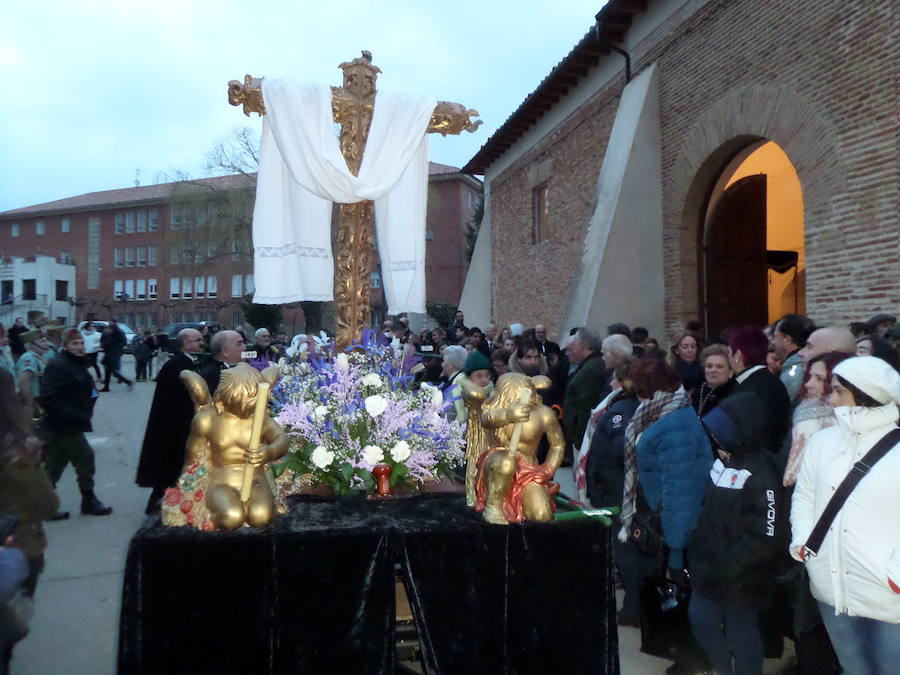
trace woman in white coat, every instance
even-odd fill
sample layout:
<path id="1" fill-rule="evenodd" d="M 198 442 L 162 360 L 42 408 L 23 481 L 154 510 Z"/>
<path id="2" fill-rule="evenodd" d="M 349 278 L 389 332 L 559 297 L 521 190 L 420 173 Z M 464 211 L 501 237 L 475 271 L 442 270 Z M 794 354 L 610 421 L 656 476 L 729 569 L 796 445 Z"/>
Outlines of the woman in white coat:
<path id="1" fill-rule="evenodd" d="M 900 375 L 885 362 L 872 356 L 846 359 L 834 368 L 831 399 L 837 424 L 812 436 L 802 461 L 791 508 L 792 538 L 790 553 L 797 560 L 806 559 L 812 594 L 818 601 L 824 621 L 844 671 L 856 675 L 896 673 L 900 663 L 900 443 L 894 445 L 857 485 L 835 518 L 815 556 L 807 556 L 804 545 L 835 490 L 860 459 L 897 424 L 900 413 Z"/>

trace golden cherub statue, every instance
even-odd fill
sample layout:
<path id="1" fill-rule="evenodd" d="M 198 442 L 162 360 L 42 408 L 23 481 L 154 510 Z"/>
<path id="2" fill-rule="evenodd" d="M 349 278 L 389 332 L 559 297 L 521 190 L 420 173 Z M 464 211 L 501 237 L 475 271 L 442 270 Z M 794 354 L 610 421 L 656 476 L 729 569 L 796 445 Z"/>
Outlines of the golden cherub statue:
<path id="1" fill-rule="evenodd" d="M 559 488 L 551 480 L 563 459 L 564 437 L 554 411 L 543 404 L 537 390 L 549 387 L 550 380 L 543 376 L 530 377 L 519 373 L 506 373 L 498 379 L 493 393 L 482 406 L 481 422 L 487 429 L 491 449 L 483 452 L 477 463 L 478 471 L 476 482 L 476 508 L 488 523 L 501 524 L 526 521 L 550 521 L 555 507 L 551 497 Z M 538 464 L 537 453 L 541 439 L 545 434 L 550 446 L 544 464 Z"/>
<path id="2" fill-rule="evenodd" d="M 484 426 L 480 423 L 483 404 L 493 390 L 493 384 L 490 379 L 489 371 L 477 371 L 477 375 L 488 373 L 487 379 L 478 379 L 475 372 L 471 378 L 463 374 L 456 380 L 459 384 L 463 401 L 467 409 L 467 429 L 465 485 L 467 506 L 474 506 L 476 501 L 475 488 L 477 472 L 477 462 L 482 453 L 489 448 L 487 432 Z"/>
<path id="3" fill-rule="evenodd" d="M 276 498 L 271 473 L 267 471 L 267 463 L 282 457 L 288 450 L 288 438 L 284 431 L 265 411 L 269 389 L 279 375 L 279 366 L 272 366 L 260 372 L 243 362 L 223 372 L 215 394 L 211 399 L 205 379 L 191 371 L 182 371 L 180 377 L 195 404 L 195 413 L 186 446 L 184 469 L 177 487 L 167 491 L 163 504 L 163 523 L 174 525 L 188 524 L 203 529 L 233 530 L 245 524 L 255 527 L 264 527 L 285 510 L 282 502 Z"/>

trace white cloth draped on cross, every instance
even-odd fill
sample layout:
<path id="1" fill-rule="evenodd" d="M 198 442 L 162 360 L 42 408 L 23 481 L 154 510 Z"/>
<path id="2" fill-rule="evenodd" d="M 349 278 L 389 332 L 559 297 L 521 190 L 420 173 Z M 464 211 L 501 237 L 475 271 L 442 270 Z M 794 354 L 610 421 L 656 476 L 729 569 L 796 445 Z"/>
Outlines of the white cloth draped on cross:
<path id="1" fill-rule="evenodd" d="M 333 202 L 352 203 L 372 199 L 375 203 L 375 227 L 381 260 L 383 285 L 389 314 L 425 311 L 425 227 L 428 178 L 427 127 L 437 101 L 377 91 L 372 121 L 358 177 L 351 174 L 342 155 L 333 120 L 331 90 L 328 86 L 308 85 L 267 78 L 261 83 L 265 106 L 253 230 L 256 303 L 276 304 L 306 300 L 329 301 L 333 299 L 333 263 L 330 226 Z"/>

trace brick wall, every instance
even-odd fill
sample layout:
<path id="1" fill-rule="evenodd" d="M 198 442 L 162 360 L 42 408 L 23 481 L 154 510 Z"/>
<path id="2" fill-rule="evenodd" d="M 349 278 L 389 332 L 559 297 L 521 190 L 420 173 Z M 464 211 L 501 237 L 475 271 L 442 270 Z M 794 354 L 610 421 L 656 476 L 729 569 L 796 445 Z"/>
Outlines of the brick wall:
<path id="1" fill-rule="evenodd" d="M 740 148 L 757 138 L 769 138 L 783 147 L 797 169 L 804 195 L 807 263 L 807 312 L 820 322 L 845 322 L 896 309 L 900 301 L 897 93 L 898 6 L 889 0 L 835 0 L 812 3 L 733 1 L 706 3 L 689 18 L 677 14 L 631 50 L 636 72 L 654 61 L 659 62 L 663 173 L 664 258 L 658 262 L 665 267 L 667 332 L 671 335 L 683 322 L 700 315 L 698 246 L 703 207 L 719 171 Z M 623 81 L 610 84 L 491 183 L 495 310 L 497 321 L 545 322 L 557 329 L 593 203 L 599 169 Z M 531 206 L 528 170 L 547 159 L 552 162 L 550 186 L 552 240 L 536 246 L 530 244 Z"/>

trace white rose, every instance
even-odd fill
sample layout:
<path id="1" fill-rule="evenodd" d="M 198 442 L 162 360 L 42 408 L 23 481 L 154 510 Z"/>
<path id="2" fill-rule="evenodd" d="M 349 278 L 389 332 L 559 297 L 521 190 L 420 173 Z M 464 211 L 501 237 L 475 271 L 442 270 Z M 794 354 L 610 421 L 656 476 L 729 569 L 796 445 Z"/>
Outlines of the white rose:
<path id="1" fill-rule="evenodd" d="M 422 389 L 430 392 L 431 402 L 433 406 L 439 407 L 443 405 L 443 395 L 440 389 L 429 384 L 424 381 L 421 386 Z"/>
<path id="2" fill-rule="evenodd" d="M 411 450 L 409 444 L 404 440 L 400 440 L 391 448 L 390 453 L 392 459 L 396 462 L 404 462 L 411 456 Z"/>
<path id="3" fill-rule="evenodd" d="M 371 464 L 378 464 L 384 460 L 384 455 L 383 451 L 379 446 L 373 445 L 368 445 L 363 448 L 362 454 L 365 461 Z"/>
<path id="4" fill-rule="evenodd" d="M 335 361 L 336 367 L 341 370 L 347 370 L 349 367 L 349 358 L 347 354 L 342 352 L 336 356 Z"/>
<path id="5" fill-rule="evenodd" d="M 311 460 L 315 466 L 321 469 L 328 467 L 334 461 L 335 453 L 320 445 L 316 447 L 312 454 Z"/>
<path id="6" fill-rule="evenodd" d="M 368 397 L 364 400 L 364 404 L 367 411 L 373 418 L 376 418 L 384 412 L 387 407 L 388 403 L 386 398 L 380 395 L 373 395 Z"/>
<path id="7" fill-rule="evenodd" d="M 321 420 L 325 418 L 328 412 L 328 408 L 324 405 L 318 405 L 314 411 L 314 415 L 317 420 Z"/>
<path id="8" fill-rule="evenodd" d="M 365 386 L 376 387 L 380 388 L 383 384 L 382 378 L 378 374 L 374 373 L 368 373 L 362 380 L 362 384 Z"/>

